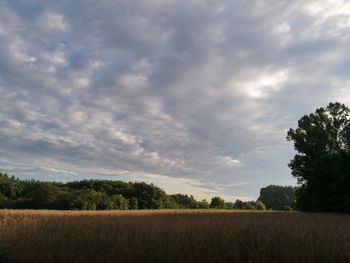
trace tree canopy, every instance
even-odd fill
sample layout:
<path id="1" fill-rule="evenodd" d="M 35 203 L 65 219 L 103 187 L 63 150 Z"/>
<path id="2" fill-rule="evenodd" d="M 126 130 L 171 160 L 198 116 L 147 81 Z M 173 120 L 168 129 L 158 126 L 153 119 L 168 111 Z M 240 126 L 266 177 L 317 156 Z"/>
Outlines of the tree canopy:
<path id="1" fill-rule="evenodd" d="M 262 201 L 266 206 L 268 208 L 275 210 L 286 210 L 286 207 L 294 207 L 295 205 L 295 187 L 290 186 L 270 185 L 260 189 L 260 195 L 258 199 L 258 200 Z"/>
<path id="2" fill-rule="evenodd" d="M 210 207 L 213 208 L 224 209 L 226 207 L 225 204 L 225 200 L 224 200 L 221 198 L 217 196 L 213 197 L 211 200 Z"/>
<path id="3" fill-rule="evenodd" d="M 81 210 L 136 209 L 146 209 L 177 208 L 176 202 L 161 189 L 152 184 L 148 184 L 141 182 L 128 182 L 104 180 L 85 180 L 65 183 L 49 182 L 45 182 L 33 180 L 21 180 L 11 177 L 6 174 L 0 173 L 0 208 L 23 208 L 40 209 Z"/>
<path id="4" fill-rule="evenodd" d="M 313 113 L 303 116 L 298 122 L 298 128 L 288 130 L 287 140 L 294 142 L 294 148 L 298 152 L 291 161 L 289 165 L 292 171 L 292 175 L 297 178 L 300 187 L 297 192 L 297 203 L 300 209 L 312 211 L 325 211 L 346 212 L 350 212 L 350 109 L 343 104 L 337 103 L 331 103 L 325 108 L 319 108 Z"/>

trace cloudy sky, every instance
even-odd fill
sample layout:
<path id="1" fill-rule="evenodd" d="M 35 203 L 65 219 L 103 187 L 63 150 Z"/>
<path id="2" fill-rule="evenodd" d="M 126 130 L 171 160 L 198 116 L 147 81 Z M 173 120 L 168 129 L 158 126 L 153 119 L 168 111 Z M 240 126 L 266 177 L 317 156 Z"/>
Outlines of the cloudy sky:
<path id="1" fill-rule="evenodd" d="M 296 126 L 298 118 L 332 101 L 350 103 L 350 2 L 335 0 L 316 1 L 202 0 L 100 0 L 68 1 L 0 0 L 0 170 L 24 178 L 65 181 L 89 178 L 152 182 L 170 193 L 192 193 L 199 199 L 220 195 L 227 200 L 257 198 L 260 188 L 269 184 L 296 184 L 287 166 L 294 153 L 292 144 L 285 140 L 286 130 Z"/>

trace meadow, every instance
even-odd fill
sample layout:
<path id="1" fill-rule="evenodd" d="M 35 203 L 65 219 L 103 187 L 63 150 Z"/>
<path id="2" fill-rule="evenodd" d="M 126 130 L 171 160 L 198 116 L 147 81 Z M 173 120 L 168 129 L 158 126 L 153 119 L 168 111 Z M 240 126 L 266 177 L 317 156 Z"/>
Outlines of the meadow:
<path id="1" fill-rule="evenodd" d="M 59 211 L 37 210 L 0 210 L 0 262 L 165 262 L 350 262 L 350 215 L 289 212 L 252 212 L 220 210 L 165 210 L 121 211 Z"/>

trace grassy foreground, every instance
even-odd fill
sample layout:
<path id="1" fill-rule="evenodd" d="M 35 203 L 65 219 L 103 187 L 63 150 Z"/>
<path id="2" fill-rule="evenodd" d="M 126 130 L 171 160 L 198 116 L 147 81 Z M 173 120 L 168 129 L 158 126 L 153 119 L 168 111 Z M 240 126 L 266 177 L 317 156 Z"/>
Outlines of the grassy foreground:
<path id="1" fill-rule="evenodd" d="M 289 212 L 239 212 L 215 210 L 168 210 L 146 211 L 71 212 L 61 211 L 23 211 L 0 210 L 0 262 L 162 262 L 350 262 L 350 216 L 333 214 L 309 214 Z"/>

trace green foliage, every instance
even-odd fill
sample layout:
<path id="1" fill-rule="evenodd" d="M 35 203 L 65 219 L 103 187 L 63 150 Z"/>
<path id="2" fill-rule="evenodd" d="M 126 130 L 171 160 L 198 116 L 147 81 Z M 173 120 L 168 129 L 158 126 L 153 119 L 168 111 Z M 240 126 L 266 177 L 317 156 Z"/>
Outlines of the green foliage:
<path id="1" fill-rule="evenodd" d="M 225 204 L 225 200 L 224 200 L 221 198 L 217 196 L 213 197 L 211 200 L 210 207 L 213 208 L 222 209 L 226 208 Z"/>
<path id="2" fill-rule="evenodd" d="M 0 209 L 2 208 L 6 208 L 8 205 L 9 200 L 4 194 L 0 193 Z"/>
<path id="3" fill-rule="evenodd" d="M 179 194 L 174 194 L 170 196 L 176 203 L 178 206 L 178 208 L 185 208 L 192 209 L 199 208 L 199 204 L 198 203 L 191 194 L 190 196 L 183 194 L 177 193 Z"/>
<path id="4" fill-rule="evenodd" d="M 289 186 L 270 185 L 263 188 L 261 188 L 260 193 L 258 200 L 262 202 L 266 205 L 267 208 L 270 208 L 274 210 L 283 210 L 284 206 L 289 206 L 293 207 L 295 204 L 295 187 Z"/>
<path id="5" fill-rule="evenodd" d="M 198 208 L 202 209 L 206 209 L 210 208 L 210 206 L 207 200 L 206 199 L 202 199 L 204 200 L 197 202 Z"/>
<path id="6" fill-rule="evenodd" d="M 256 200 L 256 205 L 255 205 L 257 210 L 266 210 L 266 207 L 264 203 L 259 200 L 257 202 Z"/>
<path id="7" fill-rule="evenodd" d="M 127 199 L 124 198 L 121 194 L 117 194 L 117 195 L 112 196 L 111 201 L 112 199 L 113 207 L 114 209 L 125 210 L 129 209 L 128 208 L 128 203 Z"/>
<path id="8" fill-rule="evenodd" d="M 225 208 L 228 209 L 235 209 L 235 204 L 232 202 L 226 202 L 225 204 Z"/>
<path id="9" fill-rule="evenodd" d="M 242 209 L 243 207 L 243 201 L 242 201 L 238 199 L 237 199 L 234 204 L 233 208 L 236 209 Z"/>
<path id="10" fill-rule="evenodd" d="M 15 198 L 16 198 L 18 194 L 21 190 L 21 185 L 19 180 L 17 180 L 14 176 L 10 177 L 6 174 L 4 173 L 0 173 L 0 193 L 10 199 Z"/>
<path id="11" fill-rule="evenodd" d="M 138 199 L 136 197 L 132 197 L 129 202 L 129 209 L 133 210 L 137 210 L 138 208 Z"/>
<path id="12" fill-rule="evenodd" d="M 247 202 L 243 202 L 243 206 L 242 209 L 247 210 L 256 210 L 256 203 L 253 201 L 249 201 Z"/>
<path id="13" fill-rule="evenodd" d="M 297 200 L 297 204 L 300 209 L 308 211 L 321 211 L 350 212 L 350 109 L 343 104 L 337 103 L 330 103 L 327 107 L 318 109 L 313 113 L 302 117 L 298 122 L 298 127 L 295 129 L 290 129 L 288 133 L 287 139 L 294 142 L 294 148 L 298 152 L 288 165 L 292 171 L 292 175 L 297 178 L 300 188 L 296 191 Z"/>
<path id="14" fill-rule="evenodd" d="M 193 195 L 187 196 L 189 195 L 177 193 L 179 194 L 176 194 L 170 195 L 171 200 L 175 203 L 174 204 L 171 208 L 190 209 L 206 209 L 211 207 L 206 199 L 204 199 L 201 201 L 197 201 L 194 197 Z"/>
<path id="15" fill-rule="evenodd" d="M 170 196 L 166 196 L 165 200 L 163 201 L 162 206 L 161 208 L 170 209 L 180 208 L 179 207 L 179 206 L 174 199 Z"/>
<path id="16" fill-rule="evenodd" d="M 38 182 L 33 185 L 30 194 L 32 204 L 31 207 L 39 209 L 52 208 L 54 208 L 54 204 L 61 190 L 58 186 L 56 186 L 53 184 L 45 182 Z"/>
<path id="17" fill-rule="evenodd" d="M 0 208 L 33 209 L 48 209 L 71 210 L 101 210 L 118 209 L 122 210 L 129 209 L 149 209 L 172 208 L 177 206 L 176 202 L 171 198 L 161 189 L 151 184 L 101 180 L 86 180 L 71 182 L 65 184 L 53 182 L 44 182 L 32 180 L 21 181 L 0 172 Z"/>

